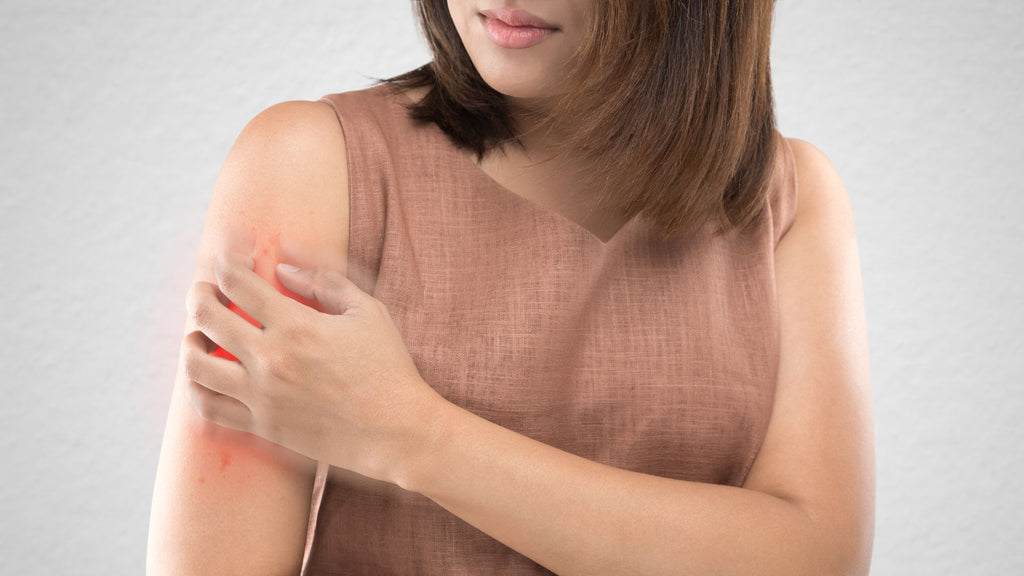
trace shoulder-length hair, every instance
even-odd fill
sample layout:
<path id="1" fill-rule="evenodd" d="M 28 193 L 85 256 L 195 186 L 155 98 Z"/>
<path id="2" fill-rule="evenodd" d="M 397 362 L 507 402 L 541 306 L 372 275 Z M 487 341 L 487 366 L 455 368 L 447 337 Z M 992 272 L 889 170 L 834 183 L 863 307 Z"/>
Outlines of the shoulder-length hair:
<path id="1" fill-rule="evenodd" d="M 617 206 L 629 218 L 640 212 L 660 230 L 663 238 L 697 230 L 710 220 L 717 221 L 716 235 L 742 228 L 754 221 L 765 207 L 778 143 L 769 61 L 773 0 L 602 0 L 595 3 L 586 41 L 577 49 L 570 77 L 572 87 L 542 124 L 566 136 L 558 141 L 558 154 L 565 154 L 597 167 L 588 183 L 599 189 L 599 206 Z M 479 159 L 506 142 L 517 142 L 514 124 L 503 95 L 492 89 L 477 72 L 454 26 L 445 0 L 415 0 L 421 25 L 435 57 L 429 64 L 383 81 L 406 88 L 429 88 L 423 98 L 409 108 L 412 118 L 436 123 L 458 146 L 474 151 Z"/>

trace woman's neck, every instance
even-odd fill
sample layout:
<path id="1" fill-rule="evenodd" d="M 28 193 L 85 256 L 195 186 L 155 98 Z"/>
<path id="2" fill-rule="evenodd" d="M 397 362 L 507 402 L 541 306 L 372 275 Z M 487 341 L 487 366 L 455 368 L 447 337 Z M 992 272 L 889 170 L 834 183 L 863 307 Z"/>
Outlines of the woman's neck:
<path id="1" fill-rule="evenodd" d="M 520 145 L 510 143 L 491 151 L 477 163 L 481 170 L 510 191 L 547 209 L 556 212 L 590 230 L 600 238 L 611 237 L 626 221 L 619 209 L 599 206 L 601 191 L 587 185 L 587 175 L 593 173 L 594 168 L 578 157 L 556 154 L 558 139 L 553 137 L 542 124 L 542 116 L 534 108 L 513 116 Z"/>

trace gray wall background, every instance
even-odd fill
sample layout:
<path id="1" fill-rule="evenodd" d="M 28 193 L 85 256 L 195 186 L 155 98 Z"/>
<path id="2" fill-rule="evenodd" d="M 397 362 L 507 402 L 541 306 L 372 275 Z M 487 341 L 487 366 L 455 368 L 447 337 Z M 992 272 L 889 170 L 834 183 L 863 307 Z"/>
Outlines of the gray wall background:
<path id="1" fill-rule="evenodd" d="M 184 317 L 183 304 L 210 191 L 227 150 L 247 120 L 271 104 L 367 86 L 369 77 L 396 74 L 428 60 L 406 0 L 198 2 L 5 0 L 0 6 L 0 378 L 0 572 L 11 574 L 137 574 L 143 571 L 150 498 Z M 861 250 L 869 323 L 878 455 L 878 512 L 873 574 L 1024 574 L 1021 429 L 1024 309 L 1018 268 L 1024 261 L 1020 160 L 1024 158 L 1022 106 L 1024 4 L 1014 0 L 873 2 L 778 0 L 773 63 L 782 132 L 814 142 L 832 158 L 850 191 Z"/>

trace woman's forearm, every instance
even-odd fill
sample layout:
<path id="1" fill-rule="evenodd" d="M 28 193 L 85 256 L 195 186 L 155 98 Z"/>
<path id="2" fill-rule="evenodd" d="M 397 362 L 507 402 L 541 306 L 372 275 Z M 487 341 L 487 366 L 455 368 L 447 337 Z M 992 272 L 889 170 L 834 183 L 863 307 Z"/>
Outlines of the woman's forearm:
<path id="1" fill-rule="evenodd" d="M 404 488 L 423 494 L 472 525 L 558 574 L 777 574 L 781 575 L 826 574 L 818 556 L 820 535 L 810 517 L 794 503 L 750 489 L 681 481 L 627 471 L 596 463 L 533 440 L 485 420 L 448 403 L 437 413 L 437 425 L 425 445 L 429 450 L 397 479 Z"/>

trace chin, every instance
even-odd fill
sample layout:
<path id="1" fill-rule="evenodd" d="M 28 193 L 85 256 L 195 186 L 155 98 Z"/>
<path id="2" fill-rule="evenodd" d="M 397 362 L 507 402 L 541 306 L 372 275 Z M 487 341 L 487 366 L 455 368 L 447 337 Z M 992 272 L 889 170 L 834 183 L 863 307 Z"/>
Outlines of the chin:
<path id="1" fill-rule="evenodd" d="M 565 87 L 550 81 L 550 73 L 543 73 L 539 71 L 525 70 L 511 66 L 494 67 L 486 66 L 477 66 L 477 71 L 485 82 L 494 90 L 510 98 L 529 100 L 549 99 L 561 95 L 565 92 Z"/>
<path id="2" fill-rule="evenodd" d="M 496 80 L 490 79 L 486 76 L 482 76 L 490 87 L 499 93 L 507 97 L 519 100 L 537 100 L 550 98 L 558 95 L 557 93 L 549 89 L 541 87 L 529 82 L 517 82 L 513 80 L 505 78 L 501 78 Z"/>

